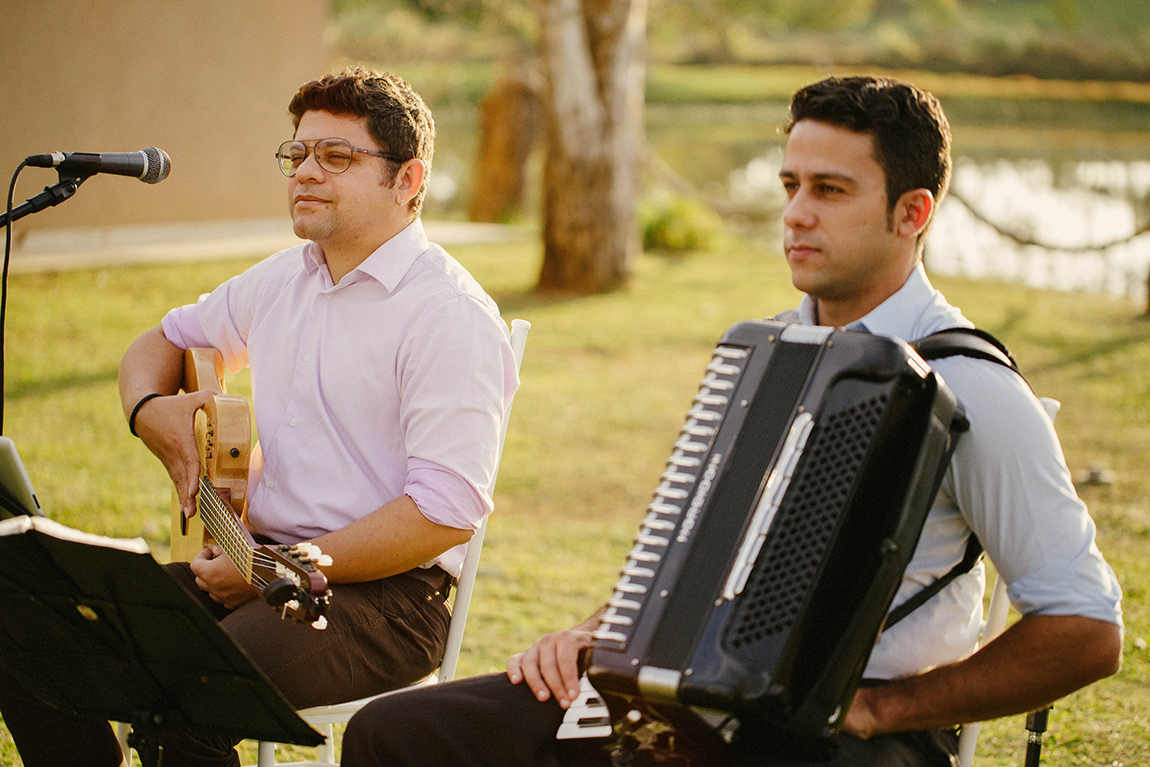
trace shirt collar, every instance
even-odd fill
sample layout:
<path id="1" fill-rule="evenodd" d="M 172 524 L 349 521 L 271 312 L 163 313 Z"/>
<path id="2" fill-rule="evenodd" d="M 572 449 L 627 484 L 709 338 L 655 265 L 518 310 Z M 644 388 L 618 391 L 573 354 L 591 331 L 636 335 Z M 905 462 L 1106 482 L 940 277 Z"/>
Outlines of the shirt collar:
<path id="1" fill-rule="evenodd" d="M 395 289 L 419 256 L 428 250 L 429 243 L 420 218 L 416 218 L 405 228 L 374 251 L 355 269 L 347 275 L 340 285 L 351 284 L 363 278 L 355 273 L 370 277 L 382 284 L 389 292 Z M 326 263 L 322 248 L 313 242 L 307 242 L 303 252 L 305 268 L 310 274 Z"/>
<path id="2" fill-rule="evenodd" d="M 861 331 L 913 341 L 946 327 L 971 325 L 955 307 L 950 306 L 942 295 L 932 286 L 920 261 L 899 290 L 862 318 L 847 325 L 845 329 Z M 816 324 L 816 302 L 808 295 L 804 295 L 799 307 L 799 321 L 804 324 Z"/>

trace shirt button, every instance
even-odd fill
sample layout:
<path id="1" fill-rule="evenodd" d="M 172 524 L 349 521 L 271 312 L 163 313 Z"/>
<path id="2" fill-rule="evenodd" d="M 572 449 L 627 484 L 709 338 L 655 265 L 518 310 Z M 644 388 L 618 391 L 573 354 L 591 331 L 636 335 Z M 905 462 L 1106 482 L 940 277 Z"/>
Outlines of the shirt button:
<path id="1" fill-rule="evenodd" d="M 291 419 L 289 423 L 290 423 L 290 426 L 295 427 L 297 423 L 296 419 Z"/>
<path id="2" fill-rule="evenodd" d="M 269 489 L 273 487 L 274 487 L 274 481 L 270 478 L 266 480 L 266 485 Z"/>
<path id="3" fill-rule="evenodd" d="M 306 353 L 304 357 L 305 361 L 306 361 L 310 362 L 311 358 L 311 354 L 310 353 Z"/>

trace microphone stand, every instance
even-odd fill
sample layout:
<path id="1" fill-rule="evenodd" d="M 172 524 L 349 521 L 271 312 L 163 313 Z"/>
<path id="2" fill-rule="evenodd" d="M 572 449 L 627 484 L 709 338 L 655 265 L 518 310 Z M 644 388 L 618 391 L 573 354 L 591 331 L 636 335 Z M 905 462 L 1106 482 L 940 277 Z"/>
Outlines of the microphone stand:
<path id="1" fill-rule="evenodd" d="M 45 187 L 44 191 L 30 198 L 25 202 L 13 208 L 10 216 L 5 211 L 0 211 L 0 227 L 6 227 L 11 223 L 27 215 L 59 204 L 74 195 L 80 184 L 92 175 L 72 171 L 58 170 L 59 180 L 56 184 Z"/>

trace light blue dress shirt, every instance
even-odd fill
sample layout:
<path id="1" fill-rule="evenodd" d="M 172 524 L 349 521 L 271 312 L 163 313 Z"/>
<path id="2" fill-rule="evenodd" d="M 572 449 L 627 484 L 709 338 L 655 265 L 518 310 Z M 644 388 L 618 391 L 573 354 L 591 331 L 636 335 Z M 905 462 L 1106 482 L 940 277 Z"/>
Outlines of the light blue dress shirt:
<path id="1" fill-rule="evenodd" d="M 1095 526 L 1083 502 L 1077 496 L 1051 419 L 1023 379 L 1001 365 L 955 355 L 931 363 L 962 404 L 972 427 L 962 436 L 892 606 L 896 606 L 945 573 L 961 560 L 970 530 L 975 531 L 990 559 L 1007 582 L 1010 601 L 1024 615 L 1078 615 L 1121 624 L 1121 591 L 1116 577 L 1095 544 Z M 881 636 L 864 674 L 868 678 L 895 678 L 963 659 L 976 649 L 981 620 L 985 573 L 981 563 Z M 921 262 L 899 291 L 848 328 L 913 341 L 945 328 L 973 325 L 931 285 Z M 800 323 L 815 324 L 815 302 L 807 295 L 798 309 Z"/>

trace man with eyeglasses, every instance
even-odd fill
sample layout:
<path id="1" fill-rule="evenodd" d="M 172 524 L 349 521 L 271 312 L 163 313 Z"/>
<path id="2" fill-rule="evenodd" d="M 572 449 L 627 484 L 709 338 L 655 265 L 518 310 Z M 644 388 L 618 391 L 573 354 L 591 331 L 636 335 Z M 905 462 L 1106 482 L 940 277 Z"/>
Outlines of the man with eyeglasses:
<path id="1" fill-rule="evenodd" d="M 506 327 L 494 303 L 460 264 L 427 239 L 419 216 L 432 158 L 435 123 L 420 97 L 400 77 L 355 68 L 302 85 L 289 106 L 296 134 L 274 152 L 286 181 L 294 232 L 308 243 L 274 254 L 190 305 L 174 309 L 130 346 L 120 368 L 120 393 L 130 428 L 167 467 L 186 515 L 193 514 L 200 466 L 192 428 L 194 414 L 209 398 L 205 393 L 179 393 L 185 348 L 207 346 L 219 349 L 229 370 L 250 366 L 258 436 L 248 480 L 247 524 L 255 536 L 283 543 L 312 542 L 333 560 L 324 570 L 332 591 L 326 631 L 280 619 L 214 544 L 190 562 L 168 565 L 169 571 L 199 598 L 294 706 L 301 708 L 356 699 L 409 684 L 431 673 L 443 654 L 448 624 L 447 594 L 462 563 L 464 545 L 490 510 L 501 421 L 518 381 Z M 68 718 L 37 703 L 9 679 L 0 679 L 0 708 L 27 767 L 47 765 L 120 765 L 121 755 L 108 723 Z M 164 732 L 163 765 L 239 765 L 232 737 Z"/>

